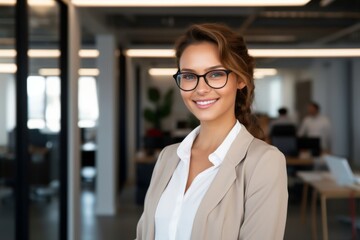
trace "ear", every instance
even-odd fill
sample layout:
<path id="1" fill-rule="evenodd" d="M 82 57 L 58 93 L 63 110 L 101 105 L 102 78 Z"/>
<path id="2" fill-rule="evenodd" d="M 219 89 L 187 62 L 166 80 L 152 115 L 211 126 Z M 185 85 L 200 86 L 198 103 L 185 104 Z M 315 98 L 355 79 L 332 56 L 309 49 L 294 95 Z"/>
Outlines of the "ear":
<path id="1" fill-rule="evenodd" d="M 237 81 L 237 87 L 239 90 L 243 89 L 246 85 L 244 81 L 239 79 Z"/>

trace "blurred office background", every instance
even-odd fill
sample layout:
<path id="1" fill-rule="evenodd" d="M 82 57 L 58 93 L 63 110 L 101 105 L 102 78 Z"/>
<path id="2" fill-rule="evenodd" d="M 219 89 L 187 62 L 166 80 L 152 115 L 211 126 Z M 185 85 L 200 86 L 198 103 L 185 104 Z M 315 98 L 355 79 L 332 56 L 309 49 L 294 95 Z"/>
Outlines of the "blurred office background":
<path id="1" fill-rule="evenodd" d="M 285 1 L 285 6 L 274 5 L 274 1 L 261 1 L 255 6 L 252 0 L 248 6 L 235 5 L 220 1 L 220 6 L 198 5 L 162 6 L 150 6 L 151 2 L 123 1 L 40 0 L 14 1 L 0 0 L 0 239 L 48 239 L 134 239 L 137 220 L 141 215 L 143 201 L 159 149 L 166 145 L 180 141 L 197 123 L 184 106 L 171 75 L 177 72 L 173 50 L 173 42 L 192 23 L 218 22 L 227 24 L 243 35 L 251 53 L 256 59 L 255 81 L 256 93 L 253 107 L 266 133 L 272 120 L 278 117 L 278 109 L 285 106 L 297 129 L 305 117 L 308 103 L 315 100 L 321 107 L 321 114 L 327 116 L 331 123 L 331 154 L 345 157 L 355 170 L 360 167 L 360 0 L 327 0 Z M 289 211 L 285 239 L 310 239 L 313 234 L 309 208 L 306 221 L 300 221 L 303 183 L 296 175 L 297 171 L 327 170 L 319 157 L 311 154 L 304 158 L 316 159 L 305 166 L 289 165 Z M 329 239 L 350 239 L 355 234 L 350 219 L 348 198 L 328 201 Z M 164 114 L 154 118 L 155 107 L 160 105 Z M 298 150 L 291 158 L 299 158 Z M 304 201 L 310 202 L 309 195 Z M 323 233 L 318 229 L 318 237 Z"/>

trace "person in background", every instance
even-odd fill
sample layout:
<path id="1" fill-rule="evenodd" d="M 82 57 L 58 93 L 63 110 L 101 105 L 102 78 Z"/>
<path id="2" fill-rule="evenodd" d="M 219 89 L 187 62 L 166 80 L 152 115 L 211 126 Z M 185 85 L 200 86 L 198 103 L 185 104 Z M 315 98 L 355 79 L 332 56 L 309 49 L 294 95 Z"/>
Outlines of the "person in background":
<path id="1" fill-rule="evenodd" d="M 273 120 L 272 123 L 272 125 L 274 125 L 281 124 L 279 125 L 288 124 L 294 124 L 294 121 L 290 119 L 288 115 L 288 111 L 286 107 L 282 107 L 278 109 L 278 114 L 279 114 L 278 118 Z"/>
<path id="2" fill-rule="evenodd" d="M 308 106 L 307 110 L 308 114 L 304 119 L 298 131 L 298 135 L 301 137 L 316 137 L 320 138 L 320 143 L 322 152 L 331 153 L 331 125 L 329 119 L 325 116 L 320 114 L 320 107 L 316 102 L 311 102 Z"/>
<path id="3" fill-rule="evenodd" d="M 285 126 L 283 125 L 292 126 L 295 130 L 296 128 L 296 126 L 294 121 L 288 116 L 288 112 L 287 108 L 283 107 L 282 107 L 278 109 L 278 118 L 275 119 L 270 122 L 269 129 L 269 133 L 270 137 L 272 135 L 272 131 L 275 126 Z"/>
<path id="4" fill-rule="evenodd" d="M 249 54 L 243 38 L 225 25 L 209 24 L 192 25 L 176 43 L 176 53 L 178 70 L 174 77 L 185 105 L 199 121 L 200 125 L 187 135 L 182 142 L 164 148 L 158 158 L 144 204 L 144 211 L 137 225 L 137 239 L 158 240 L 185 240 L 192 239 L 196 240 L 269 239 L 283 239 L 286 219 L 288 198 L 286 164 L 283 154 L 276 148 L 258 139 L 260 131 L 251 112 L 254 90 L 254 60 Z"/>

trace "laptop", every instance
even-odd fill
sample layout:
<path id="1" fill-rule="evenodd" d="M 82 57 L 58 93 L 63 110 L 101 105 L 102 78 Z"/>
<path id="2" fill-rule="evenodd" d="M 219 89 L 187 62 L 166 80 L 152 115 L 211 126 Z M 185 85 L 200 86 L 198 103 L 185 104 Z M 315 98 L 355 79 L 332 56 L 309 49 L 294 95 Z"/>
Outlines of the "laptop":
<path id="1" fill-rule="evenodd" d="M 347 159 L 341 157 L 330 155 L 325 155 L 324 159 L 336 183 L 340 186 L 352 186 L 360 184 L 360 177 L 356 177 L 353 173 L 351 169 L 347 160 Z"/>

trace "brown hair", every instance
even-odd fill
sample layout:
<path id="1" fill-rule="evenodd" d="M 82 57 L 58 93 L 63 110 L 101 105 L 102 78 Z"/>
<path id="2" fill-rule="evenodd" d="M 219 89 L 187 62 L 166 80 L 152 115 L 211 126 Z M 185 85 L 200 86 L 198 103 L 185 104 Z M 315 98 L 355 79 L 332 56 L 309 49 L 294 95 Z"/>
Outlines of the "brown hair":
<path id="1" fill-rule="evenodd" d="M 217 45 L 221 63 L 226 68 L 230 70 L 243 80 L 246 86 L 242 89 L 238 89 L 237 91 L 235 103 L 235 116 L 253 135 L 259 138 L 263 138 L 264 135 L 256 120 L 256 117 L 251 112 L 251 107 L 254 96 L 254 81 L 253 77 L 254 65 L 254 58 L 249 55 L 244 39 L 238 34 L 225 25 L 213 23 L 207 23 L 203 24 L 198 24 L 190 26 L 183 36 L 178 39 L 175 45 L 177 64 L 179 68 L 179 61 L 185 49 L 190 45 L 201 42 L 210 42 Z"/>

